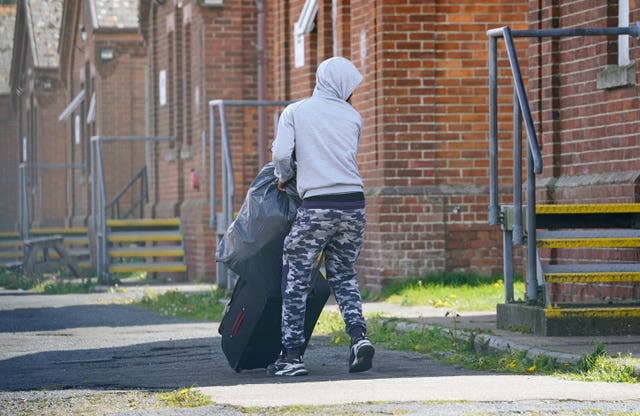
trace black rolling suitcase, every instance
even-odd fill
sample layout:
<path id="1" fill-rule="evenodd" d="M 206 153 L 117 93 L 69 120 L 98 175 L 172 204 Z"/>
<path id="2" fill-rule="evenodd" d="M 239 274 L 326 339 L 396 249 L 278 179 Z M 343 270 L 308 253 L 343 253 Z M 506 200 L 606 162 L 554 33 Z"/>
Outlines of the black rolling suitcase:
<path id="1" fill-rule="evenodd" d="M 274 293 L 273 287 L 269 289 L 259 282 L 245 279 L 240 277 L 237 282 L 223 318 L 219 327 L 219 332 L 222 337 L 222 349 L 231 367 L 238 372 L 244 369 L 266 368 L 268 364 L 273 363 L 277 358 L 282 349 L 281 338 L 281 319 L 282 299 L 279 293 Z M 329 296 L 330 292 L 328 284 L 318 269 L 314 269 L 312 281 L 312 289 L 308 297 L 305 321 L 305 349 L 319 316 Z"/>
<path id="2" fill-rule="evenodd" d="M 261 170 L 252 183 L 238 215 L 228 229 L 219 245 L 216 258 L 240 276 L 237 282 L 218 330 L 222 338 L 222 349 L 231 367 L 237 371 L 245 369 L 264 368 L 275 361 L 282 348 L 281 341 L 281 309 L 282 305 L 281 286 L 283 242 L 296 216 L 296 211 L 301 202 L 297 193 L 294 179 L 286 183 L 286 193 L 278 190 L 273 164 L 268 162 Z M 308 297 L 305 324 L 305 340 L 309 339 L 319 316 L 329 296 L 328 284 L 316 266 L 312 278 L 312 290 Z"/>

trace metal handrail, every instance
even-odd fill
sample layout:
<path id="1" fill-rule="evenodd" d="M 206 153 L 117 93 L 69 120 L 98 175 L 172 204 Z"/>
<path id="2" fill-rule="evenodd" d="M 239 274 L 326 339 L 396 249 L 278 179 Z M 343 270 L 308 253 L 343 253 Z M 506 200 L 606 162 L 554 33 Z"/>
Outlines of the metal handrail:
<path id="1" fill-rule="evenodd" d="M 107 211 L 106 204 L 105 173 L 101 142 L 122 142 L 141 141 L 148 142 L 153 141 L 157 142 L 162 141 L 176 141 L 176 136 L 92 136 L 90 140 L 91 145 L 90 149 L 91 171 L 91 202 L 93 231 L 95 235 L 97 272 L 101 282 L 106 283 L 111 283 L 111 278 L 109 271 L 109 257 L 107 251 L 108 230 L 106 224 L 106 216 Z"/>
<path id="2" fill-rule="evenodd" d="M 501 222 L 499 200 L 498 172 L 497 73 L 497 38 L 504 38 L 513 78 L 514 90 L 514 131 L 513 135 L 514 145 L 514 184 L 513 188 L 514 216 L 513 230 L 510 243 L 504 238 L 504 244 L 522 244 L 524 237 L 522 219 L 522 179 L 520 173 L 522 169 L 522 157 L 521 144 L 522 128 L 520 120 L 524 119 L 527 136 L 527 228 L 527 300 L 534 303 L 537 298 L 537 259 L 535 205 L 536 175 L 542 173 L 542 157 L 521 73 L 513 38 L 526 37 L 616 36 L 623 35 L 634 36 L 640 40 L 640 22 L 628 27 L 550 29 L 532 30 L 512 30 L 507 26 L 486 31 L 489 38 L 489 153 L 490 160 L 489 209 L 489 224 L 496 225 Z M 505 260 L 505 300 L 513 301 L 513 286 L 512 265 Z M 512 251 L 505 248 L 505 256 Z"/>
<path id="3" fill-rule="evenodd" d="M 135 209 L 140 206 L 142 207 L 144 202 L 148 202 L 148 191 L 147 184 L 148 180 L 147 173 L 147 168 L 145 165 L 104 208 L 107 210 L 111 210 L 111 219 L 118 218 L 128 218 Z M 132 202 L 131 206 L 122 217 L 120 217 L 120 200 L 135 184 L 139 179 L 141 182 L 141 187 L 139 197 Z M 143 216 L 143 212 L 141 209 L 141 217 Z"/>

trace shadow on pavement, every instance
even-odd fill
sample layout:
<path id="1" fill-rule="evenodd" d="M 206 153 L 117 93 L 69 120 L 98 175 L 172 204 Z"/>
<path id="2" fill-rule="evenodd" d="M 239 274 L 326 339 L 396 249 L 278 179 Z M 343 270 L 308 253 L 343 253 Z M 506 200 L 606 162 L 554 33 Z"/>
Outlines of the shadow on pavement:
<path id="1" fill-rule="evenodd" d="M 229 367 L 221 349 L 219 337 L 211 337 L 146 343 L 114 348 L 103 348 L 63 351 L 48 351 L 11 358 L 0 362 L 0 391 L 13 391 L 43 389 L 74 389 L 89 388 L 112 389 L 173 389 L 181 387 L 197 386 L 201 387 L 275 383 L 393 378 L 404 377 L 431 377 L 482 374 L 436 363 L 417 353 L 390 351 L 378 347 L 372 371 L 350 375 L 347 370 L 347 348 L 331 346 L 328 338 L 317 337 L 312 340 L 305 359 L 310 376 L 281 379 L 267 376 L 264 369 L 249 370 L 237 373 Z"/>
<path id="2" fill-rule="evenodd" d="M 59 307 L 25 308 L 0 311 L 0 333 L 9 332 L 51 331 L 65 329 L 88 327 L 116 327 L 165 324 L 169 323 L 188 322 L 183 319 L 158 315 L 139 307 L 128 305 L 93 305 L 79 305 Z"/>

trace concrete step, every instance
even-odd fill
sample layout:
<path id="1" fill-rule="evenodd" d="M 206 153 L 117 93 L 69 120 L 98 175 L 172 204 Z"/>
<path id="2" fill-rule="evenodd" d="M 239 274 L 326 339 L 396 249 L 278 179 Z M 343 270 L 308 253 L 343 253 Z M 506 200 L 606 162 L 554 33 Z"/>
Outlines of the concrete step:
<path id="1" fill-rule="evenodd" d="M 29 234 L 34 236 L 51 235 L 59 234 L 64 236 L 71 235 L 87 235 L 88 231 L 87 227 L 42 227 L 38 228 L 33 228 L 29 230 Z"/>
<path id="2" fill-rule="evenodd" d="M 187 268 L 186 264 L 179 262 L 157 262 L 147 263 L 142 262 L 138 263 L 121 263 L 111 264 L 109 268 L 109 273 L 126 272 L 131 272 L 131 273 L 140 271 L 153 272 L 186 272 Z"/>
<path id="3" fill-rule="evenodd" d="M 576 264 L 554 265 L 543 265 L 542 269 L 547 283 L 640 283 L 640 264 L 634 263 L 595 263 L 593 264 Z"/>
<path id="4" fill-rule="evenodd" d="M 540 204 L 536 206 L 536 222 L 538 228 L 546 228 L 550 229 L 561 228 L 600 228 L 604 227 L 619 228 L 634 228 L 640 221 L 640 204 L 636 203 L 613 203 L 611 204 Z"/>
<path id="5" fill-rule="evenodd" d="M 598 307 L 566 307 L 562 308 L 531 306 L 522 303 L 511 303 L 507 304 L 499 304 L 497 312 L 497 327 L 501 329 L 525 331 L 542 336 L 584 336 L 640 334 L 640 305 L 630 306 L 626 305 L 617 307 L 606 306 Z"/>
<path id="6" fill-rule="evenodd" d="M 155 246 L 153 247 L 115 247 L 109 249 L 109 254 L 111 258 L 128 257 L 184 257 L 184 249 L 180 246 Z"/>
<path id="7" fill-rule="evenodd" d="M 0 259 L 20 259 L 24 256 L 22 251 L 0 251 Z"/>
<path id="8" fill-rule="evenodd" d="M 22 249 L 23 245 L 22 240 L 9 240 L 1 241 L 0 239 L 0 249 L 13 249 L 18 250 Z"/>
<path id="9" fill-rule="evenodd" d="M 574 214 L 600 214 L 623 213 L 636 213 L 640 214 L 640 203 L 611 203 L 599 204 L 596 203 L 592 204 L 536 204 L 536 214 L 551 215 Z"/>
<path id="10" fill-rule="evenodd" d="M 539 230 L 536 234 L 538 248 L 635 248 L 640 247 L 640 230 L 561 230 L 553 231 Z"/>
<path id="11" fill-rule="evenodd" d="M 146 218 L 144 219 L 125 219 L 107 220 L 107 226 L 113 228 L 144 228 L 167 227 L 165 228 L 174 227 L 181 227 L 181 222 L 180 218 Z"/>
<path id="12" fill-rule="evenodd" d="M 112 243 L 124 243 L 147 242 L 178 242 L 182 241 L 182 234 L 178 231 L 118 231 L 116 232 L 111 232 L 108 237 L 108 241 Z"/>

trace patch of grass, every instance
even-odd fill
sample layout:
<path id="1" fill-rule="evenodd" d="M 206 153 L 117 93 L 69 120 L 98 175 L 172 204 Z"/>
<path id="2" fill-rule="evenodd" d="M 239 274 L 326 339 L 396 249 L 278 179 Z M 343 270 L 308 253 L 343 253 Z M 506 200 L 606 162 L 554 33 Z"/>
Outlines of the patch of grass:
<path id="1" fill-rule="evenodd" d="M 28 277 L 18 273 L 16 273 L 8 269 L 0 269 L 0 287 L 10 290 L 29 290 L 33 287 L 38 284 L 41 279 L 30 277 Z"/>
<path id="2" fill-rule="evenodd" d="M 31 288 L 31 291 L 42 294 L 59 294 L 82 293 L 90 293 L 93 289 L 95 285 L 94 281 L 90 278 L 69 280 L 71 279 L 61 279 L 54 275 L 47 277 Z"/>
<path id="3" fill-rule="evenodd" d="M 372 414 L 369 410 L 356 404 L 352 405 L 334 405 L 330 406 L 324 405 L 296 405 L 277 407 L 259 408 L 261 407 L 243 407 L 239 409 L 244 414 L 267 416 L 297 416 L 301 415 L 316 416 L 360 416 Z M 409 413 L 408 411 L 393 409 L 391 411 L 377 412 L 375 414 L 401 415 Z M 367 405 L 373 404 L 376 402 L 368 402 Z"/>
<path id="4" fill-rule="evenodd" d="M 89 293 L 95 285 L 94 280 L 90 278 L 82 279 L 76 279 L 66 278 L 64 273 L 48 274 L 37 276 L 28 276 L 7 270 L 0 270 L 0 286 L 12 290 L 27 290 L 41 294 L 57 294 L 80 293 Z"/>
<path id="5" fill-rule="evenodd" d="M 628 383 L 638 383 L 640 379 L 634 375 L 634 367 L 626 362 L 619 354 L 617 357 L 612 357 L 607 353 L 603 344 L 597 343 L 592 353 L 586 356 L 578 363 L 579 373 L 570 377 L 572 378 L 587 381 L 598 381 Z"/>
<path id="6" fill-rule="evenodd" d="M 494 311 L 497 304 L 504 301 L 504 284 L 501 278 L 494 276 L 484 276 L 460 273 L 453 273 L 449 274 L 430 274 L 421 278 L 414 278 L 402 281 L 391 281 L 386 284 L 377 299 L 383 301 L 408 306 L 415 306 L 419 305 L 440 308 L 451 308 L 458 311 Z M 515 298 L 523 298 L 525 291 L 524 282 L 518 279 L 514 283 Z"/>
<path id="7" fill-rule="evenodd" d="M 153 292 L 147 291 L 141 300 L 137 302 L 138 305 L 152 310 L 164 316 L 172 316 L 191 319 L 214 321 L 221 321 L 225 306 L 219 301 L 226 296 L 226 291 L 218 289 L 202 293 L 187 293 L 175 291 L 170 291 L 160 294 Z"/>
<path id="8" fill-rule="evenodd" d="M 212 404 L 211 398 L 193 387 L 177 389 L 173 391 L 159 394 L 158 398 L 169 406 L 179 408 L 190 408 L 206 406 Z"/>
<path id="9" fill-rule="evenodd" d="M 596 381 L 632 383 L 640 381 L 633 375 L 633 367 L 613 359 L 597 349 L 577 365 L 561 362 L 544 355 L 530 357 L 523 351 L 516 351 L 499 355 L 485 355 L 475 352 L 471 336 L 462 336 L 445 328 L 424 326 L 416 330 L 398 330 L 397 325 L 406 320 L 385 318 L 378 315 L 367 316 L 368 336 L 373 342 L 394 350 L 419 352 L 439 361 L 452 365 L 460 366 L 470 369 L 501 373 L 559 375 L 587 381 Z M 348 345 L 349 340 L 344 331 L 344 324 L 339 312 L 324 312 L 320 316 L 314 333 L 329 336 L 332 344 L 339 345 Z"/>

